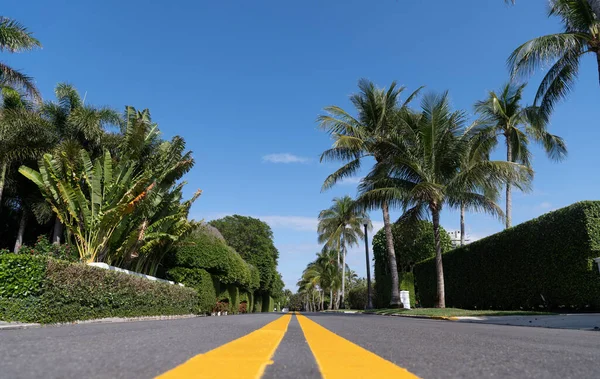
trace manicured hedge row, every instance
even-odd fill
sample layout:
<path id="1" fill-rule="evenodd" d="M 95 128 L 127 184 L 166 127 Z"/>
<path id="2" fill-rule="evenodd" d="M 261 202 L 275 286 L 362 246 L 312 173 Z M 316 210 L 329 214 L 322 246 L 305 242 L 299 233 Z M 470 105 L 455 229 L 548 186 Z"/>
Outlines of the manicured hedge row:
<path id="1" fill-rule="evenodd" d="M 258 270 L 253 266 L 245 262 L 239 254 L 217 237 L 200 231 L 199 231 L 185 241 L 185 245 L 178 248 L 169 260 L 168 265 L 171 267 L 182 267 L 192 269 L 203 269 L 207 271 L 217 278 L 222 284 L 234 284 L 239 287 L 254 290 L 258 288 L 260 284 L 260 279 Z"/>
<path id="2" fill-rule="evenodd" d="M 45 257 L 34 257 L 26 255 L 4 254 L 0 256 L 0 319 L 32 322 L 51 323 L 109 317 L 126 317 L 187 314 L 198 312 L 198 297 L 194 289 L 169 284 L 150 281 L 146 279 L 80 264 L 76 264 Z"/>
<path id="3" fill-rule="evenodd" d="M 184 285 L 195 289 L 198 295 L 199 313 L 204 314 L 211 313 L 215 305 L 219 288 L 218 280 L 212 276 L 206 270 L 200 269 L 191 269 L 182 267 L 178 267 L 168 271 L 169 278 Z"/>
<path id="4" fill-rule="evenodd" d="M 550 308 L 593 309 L 600 310 L 600 274 L 592 259 L 600 256 L 600 202 L 587 201 L 574 204 L 449 252 L 443 257 L 445 278 L 446 306 L 473 309 L 531 309 Z M 435 260 L 429 259 L 417 265 L 415 271 L 417 290 L 423 307 L 433 306 L 436 294 Z"/>

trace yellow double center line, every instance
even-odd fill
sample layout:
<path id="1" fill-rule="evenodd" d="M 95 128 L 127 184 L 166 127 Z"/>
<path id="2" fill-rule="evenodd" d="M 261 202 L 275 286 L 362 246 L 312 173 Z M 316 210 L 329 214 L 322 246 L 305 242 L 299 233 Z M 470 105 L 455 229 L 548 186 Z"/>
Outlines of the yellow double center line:
<path id="1" fill-rule="evenodd" d="M 221 346 L 204 354 L 197 355 L 188 361 L 158 377 L 159 379 L 186 378 L 260 378 L 268 365 L 273 363 L 272 358 L 286 332 L 292 316 L 288 314 L 245 336 Z M 418 377 L 404 369 L 349 341 L 335 334 L 304 316 L 297 315 L 299 323 L 324 379 L 351 378 L 388 377 L 413 379 Z"/>

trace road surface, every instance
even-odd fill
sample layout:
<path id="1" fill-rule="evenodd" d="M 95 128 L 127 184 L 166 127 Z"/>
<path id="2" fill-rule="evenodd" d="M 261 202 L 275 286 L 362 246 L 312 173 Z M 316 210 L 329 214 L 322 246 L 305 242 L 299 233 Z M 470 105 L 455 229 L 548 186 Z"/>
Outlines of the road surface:
<path id="1" fill-rule="evenodd" d="M 445 378 L 600 378 L 600 332 L 477 324 L 356 314 L 306 314 L 302 316 L 275 314 L 253 314 L 221 317 L 205 317 L 188 319 L 76 325 L 0 331 L 0 378 L 185 378 L 189 377 L 250 378 L 331 378 L 346 377 Z"/>

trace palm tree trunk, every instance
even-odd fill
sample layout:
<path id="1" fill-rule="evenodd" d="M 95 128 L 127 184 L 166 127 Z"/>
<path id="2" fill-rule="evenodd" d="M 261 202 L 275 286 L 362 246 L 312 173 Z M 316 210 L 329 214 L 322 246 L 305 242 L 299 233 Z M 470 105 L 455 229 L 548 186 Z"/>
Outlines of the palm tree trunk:
<path id="1" fill-rule="evenodd" d="M 436 308 L 445 308 L 445 293 L 444 278 L 442 258 L 441 244 L 440 237 L 440 219 L 439 210 L 432 208 L 432 218 L 433 224 L 434 236 L 436 255 L 436 264 L 437 286 L 437 291 Z"/>
<path id="2" fill-rule="evenodd" d="M 61 241 L 61 238 L 63 234 L 63 226 L 58 217 L 56 217 L 55 220 L 54 226 L 52 239 L 52 243 L 56 245 L 60 245 Z"/>
<path id="3" fill-rule="evenodd" d="M 23 207 L 20 220 L 18 232 L 17 237 L 14 248 L 14 253 L 18 253 L 18 252 L 21 247 L 22 246 L 24 233 L 27 221 L 27 213 L 25 209 Z"/>
<path id="4" fill-rule="evenodd" d="M 333 295 L 333 289 L 330 289 L 330 301 L 328 309 L 331 310 L 333 309 L 333 298 L 334 300 Z"/>
<path id="5" fill-rule="evenodd" d="M 2 162 L 2 165 L 0 169 L 0 208 L 2 203 L 2 199 L 3 189 L 5 184 L 5 180 L 8 163 L 6 162 Z"/>
<path id="6" fill-rule="evenodd" d="M 386 238 L 388 254 L 388 261 L 391 278 L 391 282 L 392 286 L 391 291 L 391 295 L 390 308 L 400 308 L 401 306 L 399 291 L 399 282 L 398 271 L 394 246 L 392 230 L 392 226 L 390 222 L 389 206 L 386 200 L 382 205 L 384 227 Z"/>
<path id="7" fill-rule="evenodd" d="M 511 213 L 512 205 L 511 182 L 507 180 L 506 187 L 506 228 L 510 228 L 512 223 L 512 217 Z M 507 159 L 508 163 L 513 161 L 512 154 L 512 145 L 510 135 L 506 133 L 507 155 Z"/>
<path id="8" fill-rule="evenodd" d="M 346 263 L 345 265 L 346 259 L 346 249 L 345 245 L 343 246 L 342 247 L 342 283 L 341 296 L 340 304 L 342 308 L 345 308 L 344 302 L 345 290 L 345 269 Z"/>
<path id="9" fill-rule="evenodd" d="M 463 246 L 465 242 L 465 206 L 464 202 L 461 202 L 460 215 L 460 246 Z"/>

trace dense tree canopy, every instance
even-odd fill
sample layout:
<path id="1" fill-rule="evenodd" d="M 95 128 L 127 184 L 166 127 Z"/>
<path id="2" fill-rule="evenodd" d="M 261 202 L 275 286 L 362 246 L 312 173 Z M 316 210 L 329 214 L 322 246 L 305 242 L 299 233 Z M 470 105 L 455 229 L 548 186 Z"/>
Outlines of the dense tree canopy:
<path id="1" fill-rule="evenodd" d="M 269 225 L 262 221 L 251 217 L 234 215 L 211 221 L 209 224 L 217 228 L 226 240 L 228 245 L 235 249 L 247 262 L 257 267 L 260 273 L 260 290 L 268 292 L 274 289 L 277 278 L 277 270 L 276 270 L 279 253 L 273 242 L 273 234 Z"/>

